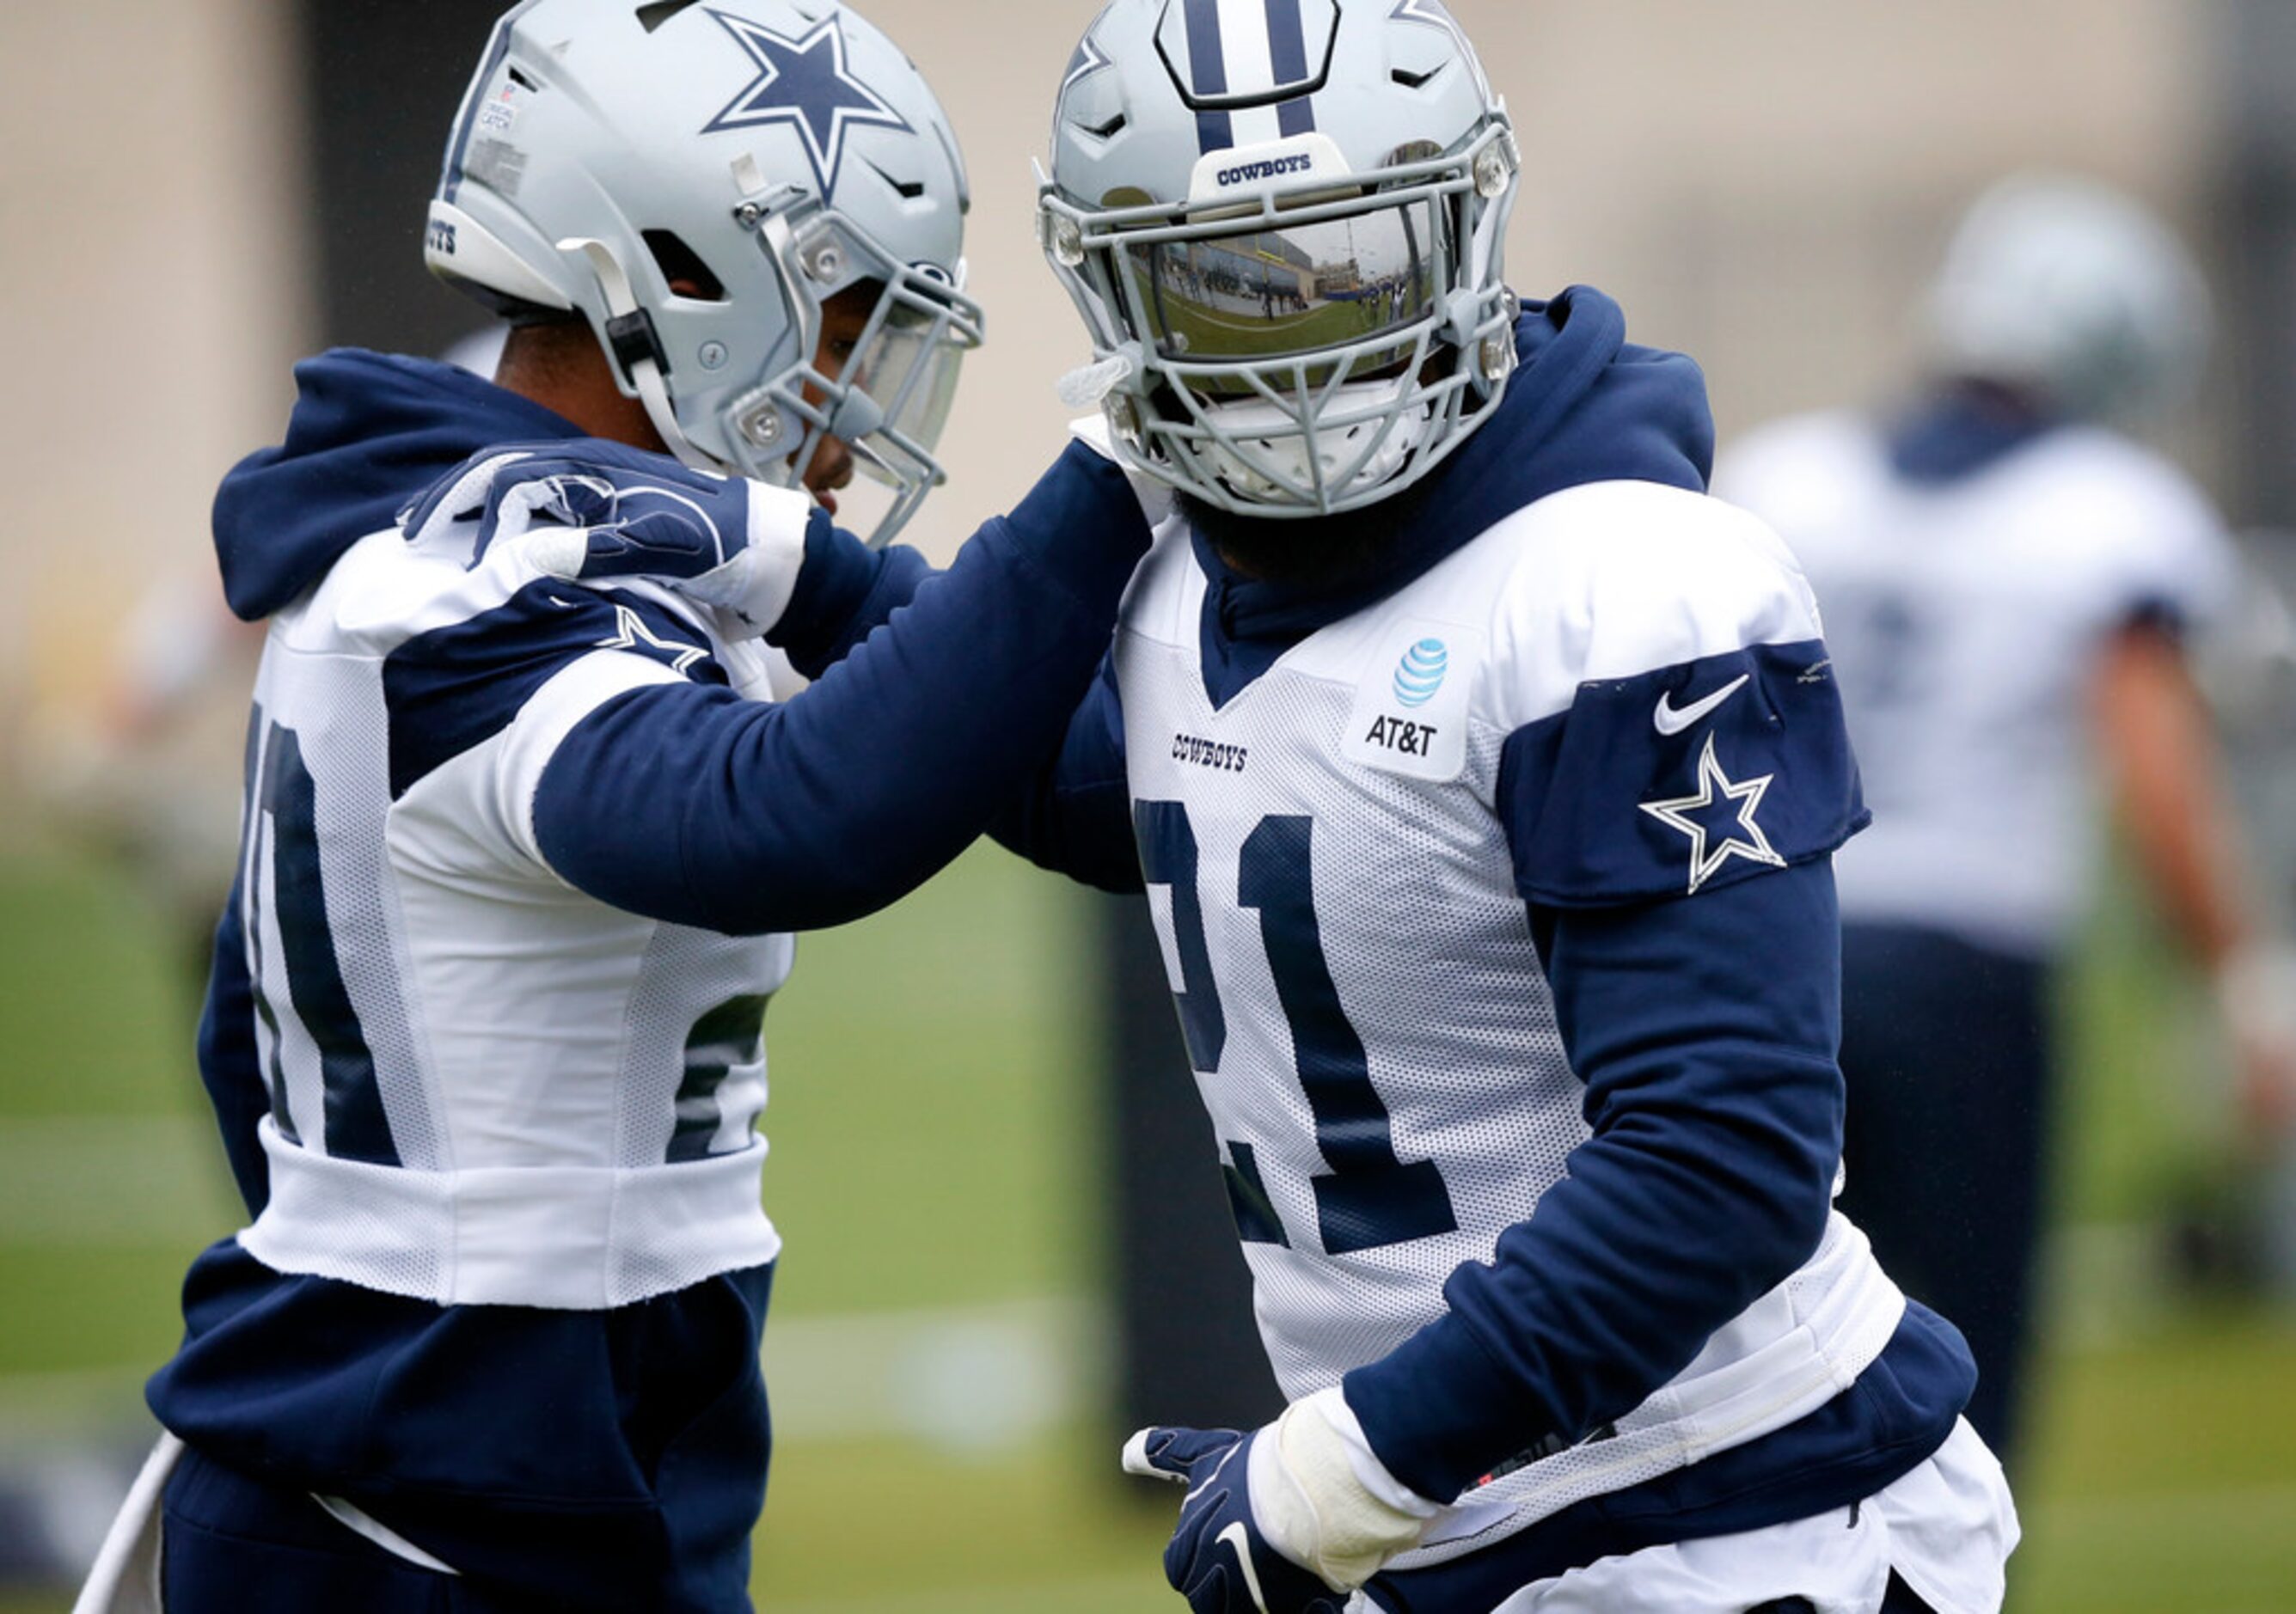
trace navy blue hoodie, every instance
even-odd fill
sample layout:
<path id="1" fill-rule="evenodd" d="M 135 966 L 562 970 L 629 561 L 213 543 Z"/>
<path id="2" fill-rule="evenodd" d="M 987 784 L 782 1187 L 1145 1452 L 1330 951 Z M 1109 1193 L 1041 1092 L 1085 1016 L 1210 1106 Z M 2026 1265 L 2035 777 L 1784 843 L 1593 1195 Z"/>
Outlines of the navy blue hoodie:
<path id="1" fill-rule="evenodd" d="M 771 1270 L 736 1271 L 611 1312 L 435 1305 L 266 1267 L 228 1239 L 201 1256 L 184 1283 L 185 1340 L 147 1392 L 158 1418 L 212 1463 L 277 1487 L 348 1497 L 486 1590 L 539 1606 L 611 1610 L 746 1607 L 747 1543 L 762 1503 L 769 1441 L 758 1349 Z M 601 900 L 671 922 L 742 933 L 830 924 L 884 905 L 956 855 L 1053 745 L 1106 648 L 1120 592 L 1149 540 L 1134 494 L 1115 467 L 1079 447 L 1067 451 L 1017 510 L 988 522 L 942 575 L 906 550 L 878 554 L 816 519 L 791 603 L 774 635 L 817 683 L 780 706 L 738 699 L 720 677 L 647 687 L 602 706 L 570 733 L 544 777 L 534 808 L 544 849 L 559 874 Z M 255 620 L 291 604 L 469 455 L 510 442 L 580 439 L 576 426 L 530 401 L 443 364 L 342 350 L 306 362 L 286 441 L 234 469 L 217 497 L 215 538 L 232 609 Z M 200 1061 L 250 1214 L 260 1213 L 269 1188 L 255 1125 L 268 1105 L 237 893 L 219 926 Z M 427 750 L 475 742 L 512 717 L 537 669 L 447 656 L 433 656 Z"/>
<path id="2" fill-rule="evenodd" d="M 1570 1176 L 1500 1240 L 1492 1263 L 1463 1266 L 1445 1287 L 1451 1314 L 1346 1378 L 1348 1401 L 1390 1471 L 1425 1496 L 1447 1501 L 1513 1459 L 1592 1439 L 1687 1364 L 1711 1333 L 1798 1268 L 1817 1245 L 1840 1146 L 1838 929 L 1827 852 L 1863 821 L 1846 745 L 1816 773 L 1844 782 L 1806 859 L 1685 900 L 1572 907 L 1531 903 L 1529 919 L 1595 1138 L 1571 1157 Z M 1301 639 L 1401 588 L 1516 511 L 1560 490 L 1599 480 L 1640 480 L 1702 493 L 1714 439 L 1702 376 L 1688 358 L 1629 345 L 1614 302 L 1584 286 L 1526 310 L 1516 333 L 1521 365 L 1495 414 L 1422 484 L 1365 511 L 1286 527 L 1371 562 L 1340 584 L 1277 583 L 1239 576 L 1214 547 L 1226 517 L 1199 514 L 1193 548 L 1208 584 L 1200 631 L 1205 692 L 1223 706 Z M 1931 1454 L 1950 1431 L 1974 1376 L 1965 1347 L 1948 1323 L 1913 1304 L 1894 1340 L 1852 1389 L 1801 1421 L 1644 1485 L 1594 1497 L 1452 1564 L 1374 1581 L 1375 1600 L 1391 1610 L 1491 1608 L 1527 1584 L 1617 1553 L 1807 1518 L 1870 1495 Z M 1116 891 L 1143 889 L 1125 766 L 1121 694 L 1110 661 L 1034 792 L 998 820 L 997 838 L 1042 864 Z M 1512 801 L 1504 774 L 1497 810 L 1513 837 L 1536 804 Z"/>

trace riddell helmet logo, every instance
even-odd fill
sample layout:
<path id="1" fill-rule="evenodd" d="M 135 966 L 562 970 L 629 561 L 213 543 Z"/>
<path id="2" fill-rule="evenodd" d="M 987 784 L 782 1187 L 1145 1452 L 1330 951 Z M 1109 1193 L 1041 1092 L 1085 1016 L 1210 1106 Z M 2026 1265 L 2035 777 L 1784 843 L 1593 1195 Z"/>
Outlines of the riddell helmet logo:
<path id="1" fill-rule="evenodd" d="M 1426 638 L 1412 645 L 1400 661 L 1393 680 L 1393 692 L 1398 700 L 1408 709 L 1425 706 L 1439 692 L 1447 676 L 1449 656 L 1445 643 L 1440 639 Z"/>

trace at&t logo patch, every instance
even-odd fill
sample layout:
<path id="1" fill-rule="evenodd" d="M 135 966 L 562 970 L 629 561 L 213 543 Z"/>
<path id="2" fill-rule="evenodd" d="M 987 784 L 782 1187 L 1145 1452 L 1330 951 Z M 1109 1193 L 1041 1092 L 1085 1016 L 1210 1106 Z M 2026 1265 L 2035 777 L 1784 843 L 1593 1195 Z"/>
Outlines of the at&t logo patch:
<path id="1" fill-rule="evenodd" d="M 1341 739 L 1341 755 L 1349 763 L 1439 783 L 1458 777 L 1465 763 L 1468 705 L 1485 645 L 1480 631 L 1458 625 L 1423 619 L 1395 623 L 1379 637 L 1360 676 L 1347 730 Z"/>
<path id="2" fill-rule="evenodd" d="M 1406 708 L 1415 709 L 1427 704 L 1440 690 L 1448 669 L 1449 654 L 1443 640 L 1431 637 L 1418 640 L 1406 651 L 1398 664 L 1393 678 L 1393 691 L 1397 700 Z"/>

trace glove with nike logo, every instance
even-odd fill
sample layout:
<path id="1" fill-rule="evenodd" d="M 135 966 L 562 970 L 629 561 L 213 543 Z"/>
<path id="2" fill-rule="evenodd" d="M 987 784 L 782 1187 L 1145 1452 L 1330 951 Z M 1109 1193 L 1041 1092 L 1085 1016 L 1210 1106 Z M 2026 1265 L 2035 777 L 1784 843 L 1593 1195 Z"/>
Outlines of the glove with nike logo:
<path id="1" fill-rule="evenodd" d="M 1123 1452 L 1127 1471 L 1188 1485 L 1179 1522 L 1163 1556 L 1167 1577 L 1197 1614 L 1341 1614 L 1350 1597 L 1389 1559 L 1415 1544 L 1439 1508 L 1396 1482 L 1371 1452 L 1338 1387 L 1292 1404 L 1276 1421 L 1248 1436 L 1233 1431 L 1160 1428 L 1136 1433 Z"/>
<path id="2" fill-rule="evenodd" d="M 536 570 L 569 580 L 596 581 L 641 578 L 729 614 L 756 635 L 770 631 L 787 608 L 807 556 L 808 534 L 818 522 L 824 539 L 835 539 L 829 516 L 803 492 L 693 470 L 668 457 L 603 440 L 581 439 L 502 446 L 473 456 L 438 483 L 400 520 L 410 543 L 439 542 L 455 526 L 475 522 L 474 531 L 453 538 L 470 545 L 473 569 L 501 546 L 512 545 Z"/>

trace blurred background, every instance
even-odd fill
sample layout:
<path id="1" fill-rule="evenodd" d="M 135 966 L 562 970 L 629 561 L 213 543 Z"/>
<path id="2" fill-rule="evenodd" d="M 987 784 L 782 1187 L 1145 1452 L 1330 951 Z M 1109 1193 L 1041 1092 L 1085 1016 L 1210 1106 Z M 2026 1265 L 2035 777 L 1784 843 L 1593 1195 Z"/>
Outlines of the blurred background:
<path id="1" fill-rule="evenodd" d="M 225 468 L 281 431 L 296 356 L 339 342 L 439 354 L 479 330 L 472 307 L 424 275 L 418 238 L 440 143 L 496 8 L 488 0 L 81 0 L 0 6 L 0 318 L 15 380 L 0 397 L 0 478 L 12 494 L 0 594 L 0 1610 L 60 1610 L 149 1433 L 138 1387 L 176 1338 L 176 1285 L 191 1254 L 234 1227 L 234 1200 L 190 1058 L 199 949 L 226 878 L 248 647 L 224 618 L 207 551 L 207 501 Z M 1166 1002 L 1110 989 L 1104 961 L 1140 949 L 1137 918 L 981 849 L 892 914 L 802 944 L 800 970 L 775 1009 L 767 1204 L 788 1238 L 767 1349 L 780 1444 L 758 1563 L 760 1600 L 785 1610 L 1144 1610 L 1172 1606 L 1155 1566 L 1169 1505 L 1112 1477 L 1126 1410 L 1251 1417 L 1271 1392 L 1250 1363 L 1212 1381 L 1126 1322 L 1142 1310 L 1234 1340 L 1238 1272 Z M 1621 299 L 1636 340 L 1690 350 L 1706 365 L 1725 439 L 1777 414 L 1888 397 L 1907 366 L 1907 314 L 1960 208 L 2002 171 L 2041 163 L 2108 177 L 2161 209 L 2203 257 L 2223 325 L 2202 397 L 2160 439 L 2247 530 L 2259 577 L 2288 569 L 2296 516 L 2296 6 L 2277 0 L 1930 0 L 1916 8 L 1808 0 L 1449 0 L 1511 104 L 1527 158 L 1511 277 L 1530 297 L 1584 280 Z M 2109 865 L 2060 1010 L 2071 1050 L 2047 1262 L 2048 1327 L 2020 1496 L 2029 1533 L 2012 1577 L 2021 1610 L 2296 1610 L 2296 1329 L 2267 1236 L 2295 1177 L 2237 1134 L 2210 1016 L 2131 882 Z M 861 8 L 910 52 L 948 105 L 972 168 L 972 285 L 991 319 L 943 447 L 955 475 L 911 532 L 937 558 L 1023 491 L 1062 441 L 1054 381 L 1086 354 L 1033 243 L 1030 168 L 1090 0 L 869 0 Z M 2267 613 L 2212 659 L 2268 905 L 2285 914 L 2296 802 Z M 1211 1264 L 1175 1277 L 1147 1224 L 1210 1236 Z"/>

